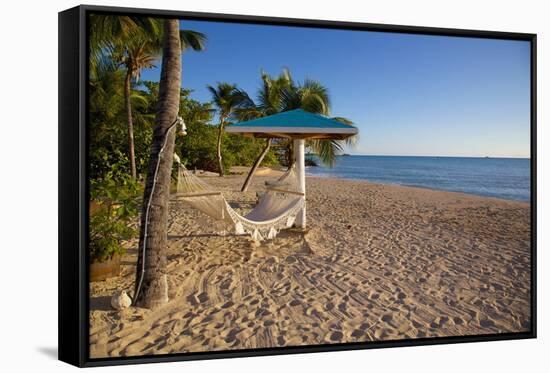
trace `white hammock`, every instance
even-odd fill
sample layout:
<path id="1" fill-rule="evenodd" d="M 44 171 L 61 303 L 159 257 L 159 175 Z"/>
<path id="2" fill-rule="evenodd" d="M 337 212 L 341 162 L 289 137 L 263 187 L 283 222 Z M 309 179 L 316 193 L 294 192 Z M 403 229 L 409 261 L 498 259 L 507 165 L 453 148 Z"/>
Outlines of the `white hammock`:
<path id="1" fill-rule="evenodd" d="M 299 182 L 293 166 L 275 182 L 266 187 L 266 191 L 260 198 L 254 209 L 244 216 L 236 212 L 228 203 L 220 191 L 214 190 L 194 174 L 189 172 L 180 162 L 179 166 L 176 198 L 185 201 L 197 209 L 219 222 L 223 222 L 232 227 L 236 234 L 250 234 L 253 239 L 257 241 L 275 238 L 281 229 L 290 228 L 294 223 L 296 216 L 303 207 L 305 202 L 304 193 L 300 192 Z"/>

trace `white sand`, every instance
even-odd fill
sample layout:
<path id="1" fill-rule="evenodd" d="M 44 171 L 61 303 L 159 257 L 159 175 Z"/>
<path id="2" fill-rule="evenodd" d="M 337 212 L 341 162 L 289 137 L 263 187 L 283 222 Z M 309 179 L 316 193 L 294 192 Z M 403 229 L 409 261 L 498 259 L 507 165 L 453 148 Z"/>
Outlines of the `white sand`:
<path id="1" fill-rule="evenodd" d="M 109 297 L 117 290 L 133 290 L 137 241 L 130 242 L 121 277 L 91 284 L 90 357 L 120 356 L 218 350 L 443 336 L 456 336 L 525 331 L 530 328 L 530 259 L 529 204 L 407 187 L 379 185 L 363 182 L 308 177 L 307 212 L 310 231 L 305 235 L 295 232 L 283 232 L 274 240 L 257 247 L 246 237 L 222 237 L 212 234 L 211 220 L 181 202 L 172 204 L 169 232 L 169 303 L 155 311 L 133 308 L 120 312 L 109 309 Z M 242 175 L 222 178 L 209 178 L 207 182 L 224 189 L 229 200 L 248 210 L 255 202 L 255 193 L 269 177 L 257 177 L 247 194 L 235 192 L 243 181 Z"/>

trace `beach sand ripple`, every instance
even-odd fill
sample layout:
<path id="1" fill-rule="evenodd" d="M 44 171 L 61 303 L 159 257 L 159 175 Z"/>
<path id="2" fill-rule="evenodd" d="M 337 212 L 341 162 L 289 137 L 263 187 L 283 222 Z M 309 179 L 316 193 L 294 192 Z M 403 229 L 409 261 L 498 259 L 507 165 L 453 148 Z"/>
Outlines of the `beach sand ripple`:
<path id="1" fill-rule="evenodd" d="M 380 185 L 364 182 L 307 177 L 308 232 L 284 231 L 274 240 L 256 245 L 247 237 L 213 233 L 211 220 L 182 202 L 173 202 L 170 214 L 168 267 L 169 303 L 153 311 L 134 307 L 116 312 L 108 307 L 109 297 L 119 290 L 133 291 L 137 242 L 129 242 L 121 277 L 91 284 L 90 357 L 125 356 L 383 340 L 392 340 L 441 336 L 459 336 L 528 331 L 530 327 L 530 249 L 529 204 L 407 187 Z M 242 177 L 230 176 L 225 178 L 209 178 L 208 182 L 224 190 L 231 203 L 245 211 L 255 206 L 256 194 L 268 177 L 257 177 L 249 193 L 238 193 Z"/>

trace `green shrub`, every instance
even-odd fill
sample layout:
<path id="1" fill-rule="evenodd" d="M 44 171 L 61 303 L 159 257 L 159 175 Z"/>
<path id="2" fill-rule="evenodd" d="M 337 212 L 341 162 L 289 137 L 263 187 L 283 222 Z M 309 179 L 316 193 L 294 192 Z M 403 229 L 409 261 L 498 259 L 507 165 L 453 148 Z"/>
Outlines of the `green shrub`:
<path id="1" fill-rule="evenodd" d="M 142 189 L 140 185 L 129 177 L 116 179 L 110 178 L 91 181 L 90 190 L 91 197 L 90 208 L 90 257 L 93 262 L 102 262 L 111 258 L 116 254 L 124 254 L 124 249 L 120 242 L 136 237 L 137 229 L 132 227 L 132 223 L 139 212 L 139 206 L 141 201 Z"/>
<path id="2" fill-rule="evenodd" d="M 181 157 L 183 162 L 190 170 L 195 168 L 214 172 L 218 172 L 218 164 L 216 154 L 217 130 L 215 126 L 205 124 L 198 122 L 187 122 L 187 135 L 183 136 L 178 136 L 176 143 L 176 151 Z"/>
<path id="3" fill-rule="evenodd" d="M 183 136 L 178 136 L 176 144 L 176 151 L 181 157 L 183 162 L 188 169 L 199 169 L 214 172 L 218 172 L 218 164 L 216 152 L 218 126 L 195 122 L 191 122 L 187 124 L 187 135 Z M 224 170 L 227 174 L 232 166 L 251 166 L 262 151 L 265 145 L 265 139 L 260 139 L 248 138 L 243 136 L 224 133 L 222 140 L 222 157 Z M 263 166 L 279 164 L 272 150 L 265 157 L 262 163 Z"/>

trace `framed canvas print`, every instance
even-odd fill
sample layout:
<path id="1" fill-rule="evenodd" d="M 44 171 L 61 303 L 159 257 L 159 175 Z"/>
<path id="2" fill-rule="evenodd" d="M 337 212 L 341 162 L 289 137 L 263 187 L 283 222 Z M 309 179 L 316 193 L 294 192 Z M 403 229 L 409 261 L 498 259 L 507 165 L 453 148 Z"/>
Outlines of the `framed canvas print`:
<path id="1" fill-rule="evenodd" d="M 139 9 L 81 6 L 59 13 L 59 358 L 76 366 L 90 366 L 417 345 L 530 338 L 536 337 L 535 263 L 536 157 L 536 36 L 532 34 L 447 29 Z"/>

